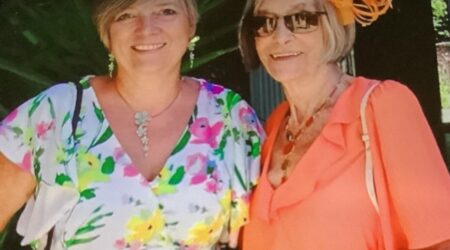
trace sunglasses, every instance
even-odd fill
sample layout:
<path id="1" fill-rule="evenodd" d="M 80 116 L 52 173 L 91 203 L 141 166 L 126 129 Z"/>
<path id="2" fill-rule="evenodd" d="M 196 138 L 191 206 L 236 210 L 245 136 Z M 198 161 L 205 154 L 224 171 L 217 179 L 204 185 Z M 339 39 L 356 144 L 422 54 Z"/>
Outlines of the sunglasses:
<path id="1" fill-rule="evenodd" d="M 319 16 L 328 14 L 325 12 L 318 12 L 302 11 L 300 12 L 283 16 L 275 16 L 271 17 L 267 16 L 253 16 L 248 18 L 248 21 L 253 32 L 254 36 L 261 37 L 269 36 L 276 30 L 279 18 L 283 18 L 285 26 L 289 30 L 293 33 L 298 34 L 311 32 L 317 29 L 319 21 Z"/>

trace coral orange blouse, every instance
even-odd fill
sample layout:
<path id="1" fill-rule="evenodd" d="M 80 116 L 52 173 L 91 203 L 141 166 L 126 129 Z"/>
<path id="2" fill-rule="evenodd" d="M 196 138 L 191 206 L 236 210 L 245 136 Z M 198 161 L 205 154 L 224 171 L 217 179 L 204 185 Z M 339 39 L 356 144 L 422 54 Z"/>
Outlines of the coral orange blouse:
<path id="1" fill-rule="evenodd" d="M 299 250 L 308 249 L 315 250 L 412 249 L 426 247 L 450 239 L 450 177 L 435 141 L 417 100 L 410 90 L 403 85 L 392 81 L 387 81 L 376 87 L 369 100 L 367 113 L 373 158 L 376 192 L 380 208 L 380 215 L 376 212 L 366 191 L 364 173 L 364 148 L 361 136 L 361 126 L 359 110 L 362 97 L 366 91 L 374 82 L 358 76 L 340 97 L 332 111 L 328 122 L 307 152 L 299 162 L 287 181 L 274 190 L 267 177 L 274 142 L 282 120 L 289 108 L 287 103 L 283 103 L 273 112 L 266 125 L 268 137 L 263 148 L 263 170 L 261 179 L 252 198 L 250 220 L 244 231 L 243 244 L 245 250 Z"/>

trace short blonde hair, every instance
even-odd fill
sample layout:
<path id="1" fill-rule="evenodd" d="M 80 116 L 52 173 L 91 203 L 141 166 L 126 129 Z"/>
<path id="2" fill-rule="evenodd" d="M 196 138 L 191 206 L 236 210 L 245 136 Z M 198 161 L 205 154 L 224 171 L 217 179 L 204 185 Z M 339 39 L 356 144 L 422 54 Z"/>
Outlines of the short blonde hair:
<path id="1" fill-rule="evenodd" d="M 349 53 L 353 46 L 355 39 L 355 24 L 345 25 L 345 26 L 341 24 L 338 18 L 335 7 L 327 0 L 316 0 L 315 7 L 319 10 L 326 11 L 327 15 L 320 15 L 320 21 L 322 28 L 326 50 L 323 60 L 327 62 L 337 62 L 341 60 Z M 259 67 L 261 63 L 256 51 L 254 34 L 248 21 L 254 14 L 262 0 L 247 0 L 241 20 L 239 28 L 239 45 L 244 64 L 247 70 L 253 70 Z"/>
<path id="2" fill-rule="evenodd" d="M 100 39 L 106 48 L 109 49 L 110 47 L 109 34 L 109 29 L 114 20 L 115 17 L 121 12 L 137 1 L 138 0 L 94 0 L 92 4 L 92 19 L 97 29 Z M 179 0 L 183 3 L 189 19 L 191 25 L 195 28 L 199 17 L 196 0 Z"/>

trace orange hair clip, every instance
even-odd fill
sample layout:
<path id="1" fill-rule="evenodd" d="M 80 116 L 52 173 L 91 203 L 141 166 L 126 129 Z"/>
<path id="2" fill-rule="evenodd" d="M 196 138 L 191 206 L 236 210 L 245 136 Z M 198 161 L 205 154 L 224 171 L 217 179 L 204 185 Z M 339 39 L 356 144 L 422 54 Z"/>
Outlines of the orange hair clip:
<path id="1" fill-rule="evenodd" d="M 353 23 L 355 20 L 363 26 L 369 25 L 378 19 L 378 17 L 386 13 L 389 8 L 392 8 L 392 0 L 363 0 L 357 1 L 360 3 L 354 3 L 354 0 L 328 0 L 333 4 L 337 10 L 338 17 L 342 25 L 347 25 Z"/>

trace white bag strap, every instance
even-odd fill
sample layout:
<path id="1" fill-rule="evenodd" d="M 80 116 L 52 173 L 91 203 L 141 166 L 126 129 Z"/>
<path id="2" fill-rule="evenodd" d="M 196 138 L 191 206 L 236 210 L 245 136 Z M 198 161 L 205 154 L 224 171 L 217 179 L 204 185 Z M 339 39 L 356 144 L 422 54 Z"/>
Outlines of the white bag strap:
<path id="1" fill-rule="evenodd" d="M 362 128 L 362 139 L 364 143 L 365 147 L 365 182 L 368 194 L 371 201 L 378 214 L 379 212 L 379 207 L 375 191 L 374 174 L 372 157 L 370 145 L 370 140 L 367 123 L 366 116 L 366 109 L 369 97 L 372 92 L 380 83 L 376 83 L 369 88 L 363 97 L 360 107 L 360 111 Z"/>

